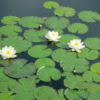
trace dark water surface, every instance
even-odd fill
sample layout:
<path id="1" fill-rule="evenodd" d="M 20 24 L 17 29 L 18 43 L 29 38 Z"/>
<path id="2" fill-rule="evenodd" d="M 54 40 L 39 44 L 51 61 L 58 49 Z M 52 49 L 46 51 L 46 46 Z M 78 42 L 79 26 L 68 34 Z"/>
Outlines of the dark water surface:
<path id="1" fill-rule="evenodd" d="M 43 3 L 47 1 L 50 1 L 48 0 L 0 0 L 0 19 L 1 19 L 5 16 L 14 15 L 12 16 L 17 16 L 21 18 L 21 17 L 30 16 L 47 17 L 55 16 L 53 12 L 55 10 L 53 9 L 47 9 L 43 7 Z M 89 28 L 89 31 L 85 34 L 74 34 L 78 36 L 82 39 L 83 42 L 86 38 L 93 37 L 100 37 L 100 22 L 98 21 L 95 23 L 88 23 L 81 21 L 78 17 L 78 13 L 84 10 L 93 11 L 98 12 L 96 13 L 100 13 L 100 0 L 52 0 L 54 1 L 58 3 L 59 3 L 60 6 L 71 7 L 76 10 L 76 12 L 75 16 L 74 16 L 70 18 L 68 18 L 70 21 L 70 23 L 76 23 L 78 22 L 86 24 Z M 55 82 L 52 82 L 52 84 L 47 82 L 41 82 L 37 84 L 38 86 L 42 85 L 46 85 L 51 86 L 55 89 L 57 90 L 61 88 L 66 88 L 63 85 L 63 79 L 61 79 Z M 29 56 L 26 51 L 25 53 L 24 53 L 20 54 L 19 53 L 17 58 L 23 58 L 28 59 L 29 62 L 35 62 L 36 58 L 35 60 L 34 58 Z M 100 62 L 99 61 L 100 58 L 97 59 L 93 61 L 90 61 L 90 64 L 92 64 L 96 62 Z M 63 70 L 60 67 L 59 63 L 56 63 L 56 68 L 59 68 L 61 72 Z M 23 34 L 26 29 L 24 27 L 23 30 L 22 34 L 18 34 L 22 36 L 23 36 Z M 68 33 L 67 27 L 65 30 L 64 28 L 64 33 Z M 0 28 L 3 25 L 0 21 Z M 53 50 L 57 48 L 56 47 L 52 47 Z M 43 27 L 46 28 L 48 28 L 44 25 L 43 23 Z"/>

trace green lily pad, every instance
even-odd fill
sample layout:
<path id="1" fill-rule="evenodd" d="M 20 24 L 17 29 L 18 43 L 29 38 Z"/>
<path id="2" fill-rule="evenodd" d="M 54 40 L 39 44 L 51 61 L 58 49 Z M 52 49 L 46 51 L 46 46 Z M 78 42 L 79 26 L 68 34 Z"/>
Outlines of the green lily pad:
<path id="1" fill-rule="evenodd" d="M 100 53 L 96 50 L 91 50 L 90 53 L 88 48 L 85 48 L 81 50 L 81 53 L 78 53 L 78 57 L 87 58 L 89 60 L 94 60 L 98 58 L 99 54 Z"/>
<path id="2" fill-rule="evenodd" d="M 35 66 L 38 68 L 41 68 L 43 66 L 55 67 L 55 62 L 49 58 L 39 58 L 41 59 L 37 59 L 35 62 Z"/>
<path id="3" fill-rule="evenodd" d="M 58 8 L 59 6 L 60 5 L 56 2 L 50 1 L 48 1 L 44 3 L 43 6 L 48 9 L 52 9 L 52 6 L 54 8 Z"/>
<path id="4" fill-rule="evenodd" d="M 100 91 L 96 91 L 98 92 L 95 92 L 89 95 L 89 96 L 87 100 L 94 100 L 94 99 L 96 100 L 100 100 Z"/>
<path id="5" fill-rule="evenodd" d="M 17 24 L 18 21 L 19 23 L 20 19 L 20 18 L 16 16 L 4 16 L 1 20 L 2 23 L 11 25 L 16 24 Z"/>
<path id="6" fill-rule="evenodd" d="M 76 12 L 73 8 L 67 7 L 60 7 L 54 10 L 54 12 L 55 15 L 61 16 L 65 15 L 65 17 L 70 17 L 74 16 Z"/>
<path id="7" fill-rule="evenodd" d="M 15 78 L 20 78 L 28 76 L 33 74 L 34 72 L 35 74 L 36 68 L 35 69 L 34 64 L 31 62 L 27 64 L 25 63 L 28 61 L 24 59 L 16 59 L 13 64 L 12 63 L 9 67 L 5 67 L 4 69 L 4 73 L 9 76 Z M 26 65 L 25 65 L 25 64 L 26 64 Z"/>
<path id="8" fill-rule="evenodd" d="M 77 57 L 77 56 L 76 52 L 70 51 L 66 53 L 65 56 L 65 57 L 74 56 L 72 57 Z"/>
<path id="9" fill-rule="evenodd" d="M 57 43 L 56 42 L 56 46 L 63 48 L 69 48 L 68 44 L 66 43 L 70 43 L 70 41 L 74 39 L 78 39 L 80 38 L 74 35 L 67 34 L 63 34 L 59 40 L 61 42 Z"/>
<path id="10" fill-rule="evenodd" d="M 67 77 L 74 76 L 74 74 L 69 72 L 63 72 L 62 75 L 63 77 Z"/>
<path id="11" fill-rule="evenodd" d="M 0 99 L 3 100 L 14 100 L 15 95 L 11 95 L 14 93 L 10 91 L 6 93 L 0 93 Z"/>
<path id="12" fill-rule="evenodd" d="M 77 76 L 72 76 L 68 77 L 65 79 L 64 80 L 64 85 L 69 88 L 72 89 L 80 89 L 78 90 L 86 89 L 89 85 L 89 83 L 88 83 L 83 80 L 81 76 L 75 75 Z"/>
<path id="13" fill-rule="evenodd" d="M 45 21 L 46 26 L 52 29 L 63 29 L 67 27 L 70 23 L 70 21 L 66 18 L 62 18 L 58 19 L 57 17 L 51 17 L 46 20 Z"/>
<path id="14" fill-rule="evenodd" d="M 14 92 L 14 93 L 18 93 L 25 92 L 34 91 L 36 88 L 36 86 L 34 82 L 29 80 L 25 78 L 20 79 L 18 80 L 19 82 L 16 81 L 15 83 L 11 83 L 9 86 L 10 90 Z"/>
<path id="15" fill-rule="evenodd" d="M 90 68 L 91 70 L 92 71 L 96 73 L 100 74 L 100 62 L 99 62 L 92 64 Z"/>
<path id="16" fill-rule="evenodd" d="M 80 23 L 75 23 L 71 24 L 68 28 L 68 31 L 74 33 L 78 32 L 78 34 L 83 34 L 87 32 L 88 32 L 89 29 L 87 25 Z"/>
<path id="17" fill-rule="evenodd" d="M 51 87 L 45 86 L 41 86 L 37 88 L 34 90 L 34 96 L 38 99 L 36 100 L 41 100 L 42 97 L 42 100 L 56 100 L 56 99 L 58 95 L 56 91 L 57 90 L 55 90 Z"/>
<path id="18" fill-rule="evenodd" d="M 65 93 L 66 98 L 68 98 L 68 100 L 80 100 L 87 99 L 89 95 L 89 92 L 86 90 L 74 90 L 66 89 L 64 95 Z"/>
<path id="19" fill-rule="evenodd" d="M 92 49 L 99 50 L 100 50 L 100 38 L 93 37 L 95 38 L 88 38 L 84 40 L 86 41 L 84 41 L 86 46 Z"/>
<path id="20" fill-rule="evenodd" d="M 37 74 L 39 77 L 39 79 L 46 82 L 50 82 L 51 81 L 51 78 L 56 81 L 56 80 L 59 80 L 61 78 L 61 74 L 60 71 L 57 69 L 52 67 L 42 67 L 40 69 L 38 69 Z M 50 77 L 52 77 L 50 78 Z"/>
<path id="21" fill-rule="evenodd" d="M 62 49 L 55 49 L 57 50 L 53 51 L 52 55 L 51 55 L 54 61 L 59 62 L 60 62 L 65 55 L 66 54 L 66 50 Z"/>
<path id="22" fill-rule="evenodd" d="M 31 42 L 41 42 L 40 37 L 39 39 L 38 35 L 35 30 L 31 29 L 27 30 L 26 30 L 24 34 L 25 39 L 26 39 Z"/>
<path id="23" fill-rule="evenodd" d="M 5 46 L 10 46 L 14 47 L 18 54 L 19 53 L 23 52 L 27 50 L 28 50 L 28 47 L 29 49 L 32 45 L 32 43 L 26 40 L 21 40 L 24 38 L 19 36 L 15 36 L 13 37 L 8 37 L 3 39 L 0 43 L 0 44 L 2 47 Z"/>
<path id="24" fill-rule="evenodd" d="M 49 48 L 46 47 L 48 46 L 42 45 L 37 45 L 32 47 L 28 50 L 28 54 L 33 57 L 36 58 L 46 57 L 50 55 L 52 52 L 53 51 Z M 46 50 L 46 48 L 47 48 L 47 49 Z"/>
<path id="25" fill-rule="evenodd" d="M 97 22 L 94 20 L 100 21 L 100 14 L 96 13 L 98 12 L 86 11 L 82 11 L 78 13 L 79 18 L 83 21 L 88 22 L 92 22 L 90 23 Z"/>
<path id="26" fill-rule="evenodd" d="M 31 92 L 27 91 L 29 92 L 24 92 L 18 93 L 16 94 L 14 100 L 36 100 L 33 95 L 33 92 L 29 91 Z"/>
<path id="27" fill-rule="evenodd" d="M 13 36 L 18 35 L 18 32 L 22 32 L 22 28 L 16 25 L 8 25 L 0 27 L 0 33 L 6 36 Z"/>
<path id="28" fill-rule="evenodd" d="M 90 71 L 86 71 L 83 75 L 83 79 L 88 82 L 93 82 L 91 81 L 100 82 L 100 75 L 94 72 Z"/>
<path id="29" fill-rule="evenodd" d="M 75 70 L 78 74 L 79 73 L 83 72 L 89 69 L 89 63 L 86 59 L 82 58 L 77 58 L 73 56 L 69 56 L 63 59 L 62 60 L 60 64 L 60 65 L 63 69 L 65 71 L 73 71 L 74 69 L 75 66 Z"/>
<path id="30" fill-rule="evenodd" d="M 20 19 L 19 24 L 23 26 L 23 27 L 32 28 L 38 28 L 40 24 L 44 23 L 44 20 L 42 18 L 38 17 L 34 16 L 36 17 L 32 16 L 26 16 L 28 17 L 23 17 Z"/>
<path id="31" fill-rule="evenodd" d="M 63 30 L 59 29 L 54 29 L 54 32 L 58 32 L 60 36 L 61 35 L 63 34 Z"/>

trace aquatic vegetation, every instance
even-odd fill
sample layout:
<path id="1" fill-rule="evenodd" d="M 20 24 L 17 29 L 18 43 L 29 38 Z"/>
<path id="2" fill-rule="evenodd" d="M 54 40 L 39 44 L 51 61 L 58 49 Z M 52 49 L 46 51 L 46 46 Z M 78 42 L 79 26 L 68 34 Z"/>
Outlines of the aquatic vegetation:
<path id="1" fill-rule="evenodd" d="M 75 9 L 70 7 L 66 7 L 62 6 L 56 2 L 51 1 L 47 1 L 42 5 L 47 9 L 53 9 L 56 16 L 47 17 L 27 16 L 20 18 L 16 16 L 5 16 L 0 20 L 4 25 L 0 27 L 0 93 L 0 100 L 84 100 L 82 99 L 89 100 L 95 100 L 93 99 L 99 100 L 100 96 L 100 84 L 97 82 L 100 82 L 100 62 L 93 63 L 89 63 L 99 58 L 100 54 L 99 52 L 100 48 L 100 37 L 89 37 L 83 40 L 79 37 L 88 34 L 89 28 L 87 22 L 92 25 L 93 22 L 100 21 L 100 14 L 96 12 L 90 11 L 82 11 L 78 13 L 78 16 L 81 21 L 85 21 L 86 24 L 77 22 L 72 23 L 70 16 L 73 18 L 76 13 Z M 64 84 L 57 90 L 53 85 L 56 84 L 60 84 Z M 26 59 L 19 57 L 24 54 L 27 55 Z M 28 60 L 29 56 L 31 59 L 31 61 Z"/>

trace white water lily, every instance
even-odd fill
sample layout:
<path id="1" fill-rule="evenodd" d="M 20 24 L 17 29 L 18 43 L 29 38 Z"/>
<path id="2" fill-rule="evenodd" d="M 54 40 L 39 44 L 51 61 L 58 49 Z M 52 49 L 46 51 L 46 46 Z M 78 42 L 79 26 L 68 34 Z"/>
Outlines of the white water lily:
<path id="1" fill-rule="evenodd" d="M 15 56 L 16 50 L 14 50 L 14 47 L 10 46 L 8 47 L 6 46 L 1 49 L 3 50 L 0 50 L 0 54 L 4 60 L 5 59 L 14 58 L 18 56 L 16 54 Z"/>
<path id="2" fill-rule="evenodd" d="M 47 31 L 49 32 L 44 36 L 50 41 L 60 41 L 58 39 L 62 37 L 60 36 L 59 36 L 58 32 L 51 31 Z"/>
<path id="3" fill-rule="evenodd" d="M 82 44 L 85 42 L 81 42 L 81 39 L 73 39 L 73 41 L 72 39 L 70 43 L 68 43 L 68 44 L 71 49 L 72 47 L 72 51 L 77 51 L 79 53 L 82 51 L 80 49 L 86 48 L 84 47 L 86 46 Z"/>

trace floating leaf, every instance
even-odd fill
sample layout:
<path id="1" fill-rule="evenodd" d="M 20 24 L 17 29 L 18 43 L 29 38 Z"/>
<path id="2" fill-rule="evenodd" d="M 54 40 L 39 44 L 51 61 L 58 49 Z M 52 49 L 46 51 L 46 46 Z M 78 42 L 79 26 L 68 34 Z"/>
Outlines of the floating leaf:
<path id="1" fill-rule="evenodd" d="M 55 15 L 61 16 L 65 15 L 65 17 L 70 17 L 74 16 L 76 12 L 73 8 L 67 7 L 60 7 L 54 10 L 54 12 Z"/>
<path id="2" fill-rule="evenodd" d="M 88 82 L 93 82 L 91 81 L 100 82 L 100 75 L 94 72 L 90 71 L 86 71 L 83 75 L 83 79 Z"/>
<path id="3" fill-rule="evenodd" d="M 88 91 L 84 90 L 81 90 L 77 91 L 79 90 L 74 90 L 66 89 L 64 95 L 65 93 L 66 98 L 68 98 L 70 100 L 84 100 L 81 98 L 87 99 L 89 94 Z"/>
<path id="4" fill-rule="evenodd" d="M 16 16 L 4 16 L 1 20 L 2 23 L 11 25 L 16 24 L 17 24 L 18 21 L 19 23 L 20 19 L 20 18 Z"/>
<path id="5" fill-rule="evenodd" d="M 46 47 L 48 46 L 42 45 L 37 45 L 32 47 L 28 50 L 28 54 L 33 57 L 38 58 L 45 57 L 49 56 L 52 52 L 53 51 L 49 48 Z M 47 48 L 47 49 L 46 50 L 46 48 Z"/>
<path id="6" fill-rule="evenodd" d="M 26 64 L 27 60 L 24 59 L 16 59 L 13 64 L 10 65 L 9 67 L 6 67 L 4 68 L 4 72 L 7 75 L 14 78 L 22 78 L 22 77 L 26 77 L 26 76 L 32 75 L 33 73 L 35 73 L 36 70 L 36 68 L 34 67 L 34 64 L 31 62 L 32 63 Z M 25 64 L 26 64 L 26 65 Z"/>
<path id="7" fill-rule="evenodd" d="M 84 81 L 81 76 L 75 75 L 77 76 L 73 76 L 67 77 L 64 81 L 64 85 L 69 88 L 72 89 L 77 89 L 81 90 L 82 89 L 86 89 L 89 85 L 89 83 L 85 82 Z"/>
<path id="8" fill-rule="evenodd" d="M 8 25 L 0 27 L 0 33 L 6 36 L 11 36 L 18 35 L 18 32 L 22 32 L 22 28 L 16 25 Z"/>
<path id="9" fill-rule="evenodd" d="M 78 39 L 80 38 L 74 35 L 64 34 L 63 34 L 59 40 L 61 41 L 58 43 L 56 43 L 56 46 L 63 48 L 69 48 L 69 47 L 67 43 L 68 43 L 72 40 L 74 39 Z"/>
<path id="10" fill-rule="evenodd" d="M 37 59 L 35 62 L 35 66 L 38 68 L 42 68 L 40 67 L 45 66 L 55 67 L 55 62 L 49 58 L 39 58 L 41 59 Z"/>
<path id="11" fill-rule="evenodd" d="M 62 75 L 63 77 L 67 76 L 66 77 L 74 76 L 74 74 L 69 72 L 63 72 Z"/>
<path id="12" fill-rule="evenodd" d="M 14 100 L 15 95 L 11 95 L 14 93 L 10 91 L 6 93 L 0 93 L 0 99 L 3 100 Z"/>
<path id="13" fill-rule="evenodd" d="M 100 100 L 100 91 L 96 92 L 95 92 L 91 94 L 90 94 L 87 100 L 95 100 L 93 99 L 98 100 Z"/>
<path id="14" fill-rule="evenodd" d="M 99 50 L 100 50 L 100 38 L 95 38 L 97 37 L 93 38 L 88 38 L 84 40 L 86 41 L 84 41 L 86 46 L 92 49 Z"/>
<path id="15" fill-rule="evenodd" d="M 57 17 L 52 17 L 48 18 L 45 22 L 46 26 L 52 29 L 63 29 L 67 27 L 70 23 L 68 19 L 64 18 L 60 18 L 59 21 Z"/>
<path id="16" fill-rule="evenodd" d="M 96 50 L 91 50 L 90 53 L 88 48 L 85 48 L 81 50 L 81 53 L 78 53 L 78 56 L 83 58 L 87 58 L 89 60 L 94 60 L 98 58 L 99 54 L 100 53 Z"/>
<path id="17" fill-rule="evenodd" d="M 84 24 L 80 23 L 75 23 L 71 24 L 68 28 L 68 32 L 69 31 L 73 33 L 79 32 L 77 33 L 79 34 L 83 34 L 87 32 L 88 30 L 88 26 Z"/>
<path id="18" fill-rule="evenodd" d="M 18 54 L 19 53 L 23 52 L 27 50 L 28 50 L 28 48 L 32 46 L 32 43 L 26 40 L 22 40 L 23 38 L 19 36 L 15 36 L 13 37 L 8 37 L 3 39 L 0 43 L 1 46 L 10 46 L 14 47 Z"/>
<path id="19" fill-rule="evenodd" d="M 34 16 L 36 17 L 30 16 L 26 17 L 22 17 L 19 22 L 19 24 L 23 26 L 23 27 L 32 28 L 38 28 L 40 24 L 44 23 L 44 20 L 42 18 L 38 17 Z"/>
<path id="20" fill-rule="evenodd" d="M 60 5 L 56 2 L 50 1 L 48 1 L 44 3 L 43 6 L 48 9 L 52 9 L 52 6 L 54 8 L 58 8 L 59 6 Z"/>
<path id="21" fill-rule="evenodd" d="M 42 86 L 37 88 L 36 88 L 34 92 L 34 96 L 38 99 L 36 100 L 41 100 L 41 98 L 44 100 L 56 100 L 56 99 L 58 95 L 55 90 L 51 87 L 46 86 Z"/>
<path id="22" fill-rule="evenodd" d="M 96 20 L 100 21 L 100 14 L 96 13 L 97 12 L 87 11 L 82 11 L 78 13 L 79 18 L 83 20 L 81 21 L 92 22 L 90 23 L 97 22 L 94 20 Z"/>
<path id="23" fill-rule="evenodd" d="M 61 35 L 63 34 L 63 30 L 59 29 L 54 29 L 54 32 L 58 32 L 60 36 Z"/>
<path id="24" fill-rule="evenodd" d="M 31 29 L 27 30 L 26 30 L 24 34 L 24 36 L 28 41 L 33 42 L 40 42 L 41 41 L 38 36 L 38 35 L 35 30 Z"/>
<path id="25" fill-rule="evenodd" d="M 63 59 L 62 60 L 60 64 L 64 71 L 73 71 L 74 69 L 75 66 L 75 71 L 79 73 L 86 71 L 88 68 L 89 70 L 89 63 L 86 59 L 82 58 L 77 58 L 73 56 L 69 56 Z"/>
<path id="26" fill-rule="evenodd" d="M 57 50 L 53 51 L 52 55 L 51 55 L 54 61 L 58 62 L 62 60 L 61 59 L 65 56 L 66 52 L 66 50 L 62 49 L 55 49 Z"/>
<path id="27" fill-rule="evenodd" d="M 10 90 L 11 90 L 15 93 L 19 93 L 24 92 L 34 91 L 36 88 L 36 86 L 34 82 L 24 78 L 18 80 L 19 82 L 16 81 L 15 83 L 11 83 L 9 86 Z"/>
<path id="28" fill-rule="evenodd" d="M 65 57 L 74 56 L 72 57 L 77 57 L 77 56 L 76 52 L 70 51 L 66 53 L 65 56 Z"/>
<path id="29" fill-rule="evenodd" d="M 92 71 L 96 73 L 100 74 L 100 62 L 92 64 L 90 68 L 91 70 Z"/>
<path id="30" fill-rule="evenodd" d="M 39 77 L 39 79 L 46 82 L 50 82 L 51 81 L 51 78 L 56 81 L 56 80 L 59 80 L 61 78 L 61 74 L 60 71 L 57 69 L 52 67 L 42 67 L 40 69 L 38 69 L 37 74 Z M 50 78 L 50 77 L 52 77 Z"/>

